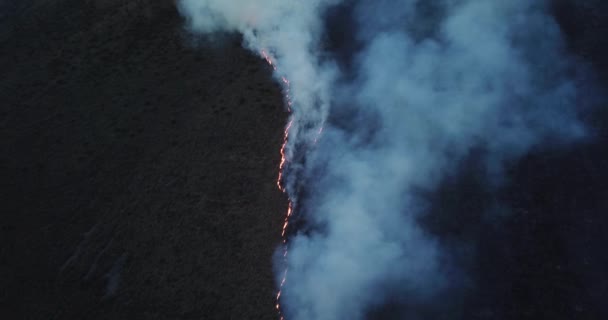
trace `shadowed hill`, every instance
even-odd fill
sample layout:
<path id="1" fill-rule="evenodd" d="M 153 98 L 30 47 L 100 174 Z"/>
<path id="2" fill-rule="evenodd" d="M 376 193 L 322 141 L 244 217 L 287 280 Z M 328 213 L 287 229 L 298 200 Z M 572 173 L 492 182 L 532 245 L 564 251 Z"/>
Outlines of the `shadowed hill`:
<path id="1" fill-rule="evenodd" d="M 271 261 L 275 246 L 280 240 L 280 229 L 286 203 L 275 183 L 285 117 L 280 90 L 271 80 L 271 71 L 262 61 L 241 49 L 239 40 L 227 39 L 213 46 L 190 46 L 181 28 L 183 23 L 169 0 L 155 5 L 142 1 L 27 1 L 4 4 L 0 50 L 2 75 L 0 88 L 2 145 L 0 192 L 3 196 L 0 310 L 5 319 L 266 319 L 274 317 L 274 281 Z"/>

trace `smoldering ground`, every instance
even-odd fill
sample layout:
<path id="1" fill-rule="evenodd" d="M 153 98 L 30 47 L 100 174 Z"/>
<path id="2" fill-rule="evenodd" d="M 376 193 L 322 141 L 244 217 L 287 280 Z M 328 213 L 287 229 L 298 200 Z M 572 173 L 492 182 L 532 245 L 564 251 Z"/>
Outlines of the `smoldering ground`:
<path id="1" fill-rule="evenodd" d="M 579 116 L 590 104 L 586 70 L 567 50 L 561 32 L 545 1 L 493 1 L 471 0 L 407 1 L 383 0 L 286 2 L 266 0 L 244 5 L 237 1 L 183 0 L 180 8 L 194 32 L 235 31 L 243 33 L 245 46 L 255 51 L 268 50 L 278 65 L 277 78 L 286 77 L 290 82 L 294 127 L 288 146 L 287 191 L 297 205 L 298 214 L 306 223 L 306 233 L 292 229 L 287 260 L 277 262 L 279 282 L 285 268 L 289 274 L 280 301 L 285 314 L 289 319 L 362 319 L 367 317 L 428 318 L 452 318 L 463 309 L 462 293 L 476 287 L 472 272 L 478 237 L 466 235 L 472 231 L 463 228 L 451 234 L 445 231 L 445 221 L 457 221 L 462 215 L 457 208 L 447 208 L 440 192 L 469 165 L 475 164 L 474 195 L 492 198 L 493 191 L 503 186 L 507 178 L 504 169 L 533 150 L 569 148 L 590 138 Z M 464 209 L 477 212 L 472 220 L 495 221 L 490 215 L 508 215 L 512 208 L 493 199 Z M 321 127 L 324 131 L 317 143 L 312 137 Z M 305 197 L 299 197 L 296 186 L 306 188 Z"/>

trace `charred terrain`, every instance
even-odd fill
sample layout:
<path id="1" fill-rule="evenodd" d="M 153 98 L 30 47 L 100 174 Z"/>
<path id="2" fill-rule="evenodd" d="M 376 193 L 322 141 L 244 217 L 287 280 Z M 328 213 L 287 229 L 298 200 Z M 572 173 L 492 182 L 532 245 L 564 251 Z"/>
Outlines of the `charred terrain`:
<path id="1" fill-rule="evenodd" d="M 224 35 L 209 41 L 189 36 L 172 1 L 76 1 L 0 1 L 0 127 L 2 152 L 0 156 L 0 319 L 275 319 L 275 280 L 272 263 L 288 202 L 276 185 L 286 114 L 280 86 L 271 79 L 272 69 L 262 59 L 242 49 L 240 39 Z M 423 224 L 443 242 L 472 251 L 462 263 L 471 278 L 454 292 L 458 299 L 419 316 L 423 319 L 608 319 L 605 301 L 608 296 L 608 257 L 606 253 L 608 213 L 608 113 L 600 101 L 597 108 L 583 113 L 593 137 L 572 148 L 536 151 L 508 168 L 504 185 L 492 190 L 476 170 L 475 158 L 464 162 L 459 173 L 446 179 L 428 201 L 433 204 Z M 607 82 L 608 8 L 599 1 L 588 1 L 583 5 L 570 1 L 555 1 L 555 14 L 565 34 L 570 51 L 589 62 L 602 84 Z M 401 300 L 369 312 L 372 319 L 400 319 Z M 487 216 L 487 212 L 508 212 Z"/>

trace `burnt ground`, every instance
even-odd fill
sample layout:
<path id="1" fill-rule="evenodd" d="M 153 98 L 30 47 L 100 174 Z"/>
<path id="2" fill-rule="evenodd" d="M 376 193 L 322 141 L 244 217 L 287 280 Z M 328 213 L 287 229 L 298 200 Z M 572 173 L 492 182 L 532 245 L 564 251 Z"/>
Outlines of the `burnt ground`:
<path id="1" fill-rule="evenodd" d="M 286 117 L 279 88 L 271 79 L 271 70 L 264 62 L 241 49 L 239 40 L 229 36 L 217 38 L 213 43 L 193 39 L 183 32 L 181 20 L 170 0 L 61 0 L 0 1 L 0 146 L 0 319 L 275 319 L 272 260 L 287 203 L 275 185 L 283 127 Z M 568 149 L 535 150 L 523 160 L 508 166 L 506 184 L 496 189 L 488 188 L 474 161 L 464 163 L 460 174 L 447 178 L 434 196 L 429 230 L 467 259 L 461 261 L 471 281 L 434 305 L 430 319 L 607 319 L 608 275 L 607 235 L 608 189 L 608 113 L 604 105 L 585 115 L 595 138 Z M 556 0 L 556 14 L 572 51 L 591 62 L 601 81 L 607 81 L 606 38 L 608 10 L 599 0 L 577 1 Z M 388 308 L 379 312 L 378 319 L 400 319 Z"/>
<path id="2" fill-rule="evenodd" d="M 96 3 L 71 0 L 4 3 L 4 10 L 14 10 L 3 17 L 0 41 L 0 79 L 2 150 L 0 157 L 2 207 L 0 266 L 0 319 L 271 319 L 275 317 L 272 255 L 279 240 L 286 200 L 275 184 L 280 157 L 279 153 L 286 116 L 279 87 L 271 80 L 271 69 L 261 60 L 241 49 L 239 40 L 225 36 L 212 44 L 195 44 L 182 30 L 183 21 L 169 2 L 108 1 Z"/>

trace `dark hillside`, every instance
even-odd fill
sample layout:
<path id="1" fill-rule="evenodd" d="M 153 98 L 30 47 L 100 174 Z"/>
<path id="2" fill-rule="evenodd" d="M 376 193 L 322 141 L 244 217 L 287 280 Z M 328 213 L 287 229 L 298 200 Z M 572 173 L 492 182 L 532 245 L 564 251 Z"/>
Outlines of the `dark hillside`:
<path id="1" fill-rule="evenodd" d="M 280 229 L 286 202 L 275 184 L 285 115 L 280 90 L 271 80 L 271 72 L 264 62 L 241 49 L 238 39 L 226 39 L 212 48 L 188 46 L 180 18 L 170 1 L 152 5 L 143 1 L 43 1 L 3 2 L 0 41 L 0 90 L 2 146 L 0 165 L 2 204 L 0 308 L 3 319 L 266 319 L 274 317 L 274 282 L 271 264 L 272 253 L 280 238 Z"/>

